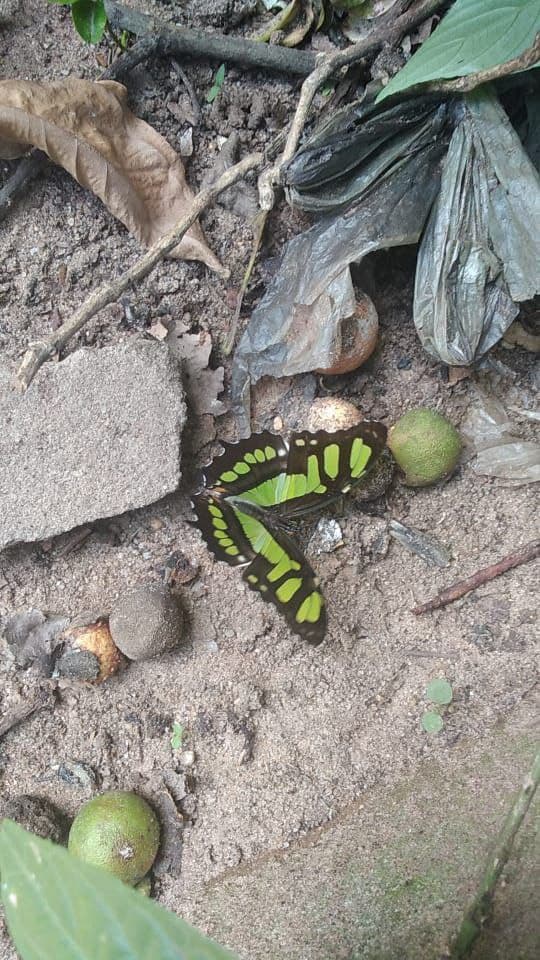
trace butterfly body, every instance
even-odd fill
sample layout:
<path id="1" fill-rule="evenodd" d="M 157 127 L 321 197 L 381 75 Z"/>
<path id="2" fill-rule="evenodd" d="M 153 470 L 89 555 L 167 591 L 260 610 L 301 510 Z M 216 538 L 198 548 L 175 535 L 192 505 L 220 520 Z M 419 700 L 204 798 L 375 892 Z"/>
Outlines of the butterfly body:
<path id="1" fill-rule="evenodd" d="M 193 498 L 199 526 L 212 554 L 233 566 L 243 566 L 243 580 L 264 599 L 273 603 L 285 617 L 292 630 L 312 644 L 320 644 L 326 629 L 325 603 L 318 580 L 304 555 L 289 534 L 291 522 L 334 500 L 360 482 L 385 445 L 386 429 L 381 423 L 364 422 L 355 427 L 333 433 L 324 431 L 293 434 L 289 442 L 266 431 L 225 447 L 224 453 L 214 459 L 204 472 L 204 488 Z"/>

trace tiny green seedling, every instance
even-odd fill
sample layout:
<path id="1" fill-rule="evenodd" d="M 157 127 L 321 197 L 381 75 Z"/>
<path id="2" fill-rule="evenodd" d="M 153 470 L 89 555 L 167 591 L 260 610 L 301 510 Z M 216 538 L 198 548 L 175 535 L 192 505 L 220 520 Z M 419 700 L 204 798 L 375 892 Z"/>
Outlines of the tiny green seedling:
<path id="1" fill-rule="evenodd" d="M 439 733 L 443 728 L 443 720 L 440 714 L 434 711 L 427 711 L 422 715 L 421 722 L 422 726 L 425 732 L 430 733 Z"/>
<path id="2" fill-rule="evenodd" d="M 445 708 L 452 702 L 453 696 L 453 690 L 451 684 L 446 680 L 442 678 L 433 679 L 427 686 L 426 691 L 426 699 L 439 708 L 424 712 L 421 719 L 422 728 L 428 733 L 439 733 L 443 728 L 444 724 L 442 714 Z"/>
<path id="3" fill-rule="evenodd" d="M 179 723 L 175 721 L 173 724 L 173 729 L 170 741 L 173 750 L 179 750 L 182 746 L 183 737 L 184 733 L 184 727 Z"/>
<path id="4" fill-rule="evenodd" d="M 214 76 L 212 86 L 206 96 L 206 101 L 211 104 L 218 97 L 223 85 L 225 77 L 225 64 L 221 64 Z"/>
<path id="5" fill-rule="evenodd" d="M 75 28 L 84 41 L 91 44 L 99 43 L 103 35 L 107 22 L 107 16 L 103 0 L 48 0 L 48 2 L 71 7 L 72 18 Z"/>

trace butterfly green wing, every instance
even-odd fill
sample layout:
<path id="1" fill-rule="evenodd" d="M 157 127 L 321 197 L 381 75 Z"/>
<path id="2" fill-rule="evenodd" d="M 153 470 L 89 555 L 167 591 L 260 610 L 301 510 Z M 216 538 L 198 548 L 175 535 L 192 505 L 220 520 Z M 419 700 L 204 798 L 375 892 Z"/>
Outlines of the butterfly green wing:
<path id="1" fill-rule="evenodd" d="M 285 471 L 287 466 L 288 448 L 281 437 L 265 431 L 234 443 L 224 444 L 224 452 L 213 459 L 210 465 L 204 469 L 203 477 L 205 488 L 213 488 L 231 495 L 237 495 L 258 487 L 266 481 Z"/>
<path id="2" fill-rule="evenodd" d="M 214 490 L 205 490 L 193 498 L 200 528 L 209 548 L 216 558 L 232 565 L 244 565 L 243 578 L 251 589 L 256 591 L 265 600 L 273 603 L 284 616 L 292 630 L 312 644 L 319 644 L 324 637 L 326 622 L 324 599 L 312 569 L 300 550 L 285 532 L 267 524 L 262 510 L 257 517 L 231 504 Z"/>

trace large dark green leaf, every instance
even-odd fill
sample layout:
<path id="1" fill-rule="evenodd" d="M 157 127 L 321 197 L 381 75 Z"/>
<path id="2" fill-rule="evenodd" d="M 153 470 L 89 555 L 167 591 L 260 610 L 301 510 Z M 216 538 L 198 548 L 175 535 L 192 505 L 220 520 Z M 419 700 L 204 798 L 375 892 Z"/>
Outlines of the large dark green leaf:
<path id="1" fill-rule="evenodd" d="M 437 79 L 444 79 L 467 75 L 499 64 L 515 58 L 532 45 L 540 28 L 540 3 L 536 0 L 457 0 L 434 32 L 423 44 L 401 71 L 391 80 L 378 97 L 379 101 L 413 85 Z"/>
<path id="2" fill-rule="evenodd" d="M 233 955 L 205 937 L 191 926 L 101 870 L 82 863 L 63 849 L 36 837 L 9 821 L 4 821 L 0 831 L 0 867 L 2 882 L 2 896 L 9 929 L 21 960 L 234 960 Z"/>
<path id="3" fill-rule="evenodd" d="M 101 40 L 107 21 L 107 17 L 103 0 L 76 0 L 72 6 L 72 16 L 74 24 L 80 36 L 89 44 L 97 44 Z"/>

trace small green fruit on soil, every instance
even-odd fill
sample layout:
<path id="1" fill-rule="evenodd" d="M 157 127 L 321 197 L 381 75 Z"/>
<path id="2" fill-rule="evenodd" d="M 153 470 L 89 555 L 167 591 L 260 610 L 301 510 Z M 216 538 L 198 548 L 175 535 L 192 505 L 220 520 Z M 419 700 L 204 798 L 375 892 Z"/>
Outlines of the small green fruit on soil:
<path id="1" fill-rule="evenodd" d="M 421 408 L 405 413 L 390 430 L 388 437 L 388 445 L 397 463 L 405 475 L 405 483 L 410 486 L 424 486 L 435 483 L 447 476 L 453 471 L 458 461 L 462 445 L 460 437 L 454 426 L 441 414 L 426 408 Z"/>
<path id="2" fill-rule="evenodd" d="M 71 827 L 68 846 L 69 851 L 81 860 L 103 868 L 121 880 L 131 885 L 138 883 L 149 871 L 155 859 L 159 845 L 160 829 L 158 819 L 149 804 L 141 797 L 134 793 L 125 791 L 110 791 L 94 798 L 83 805 Z"/>

